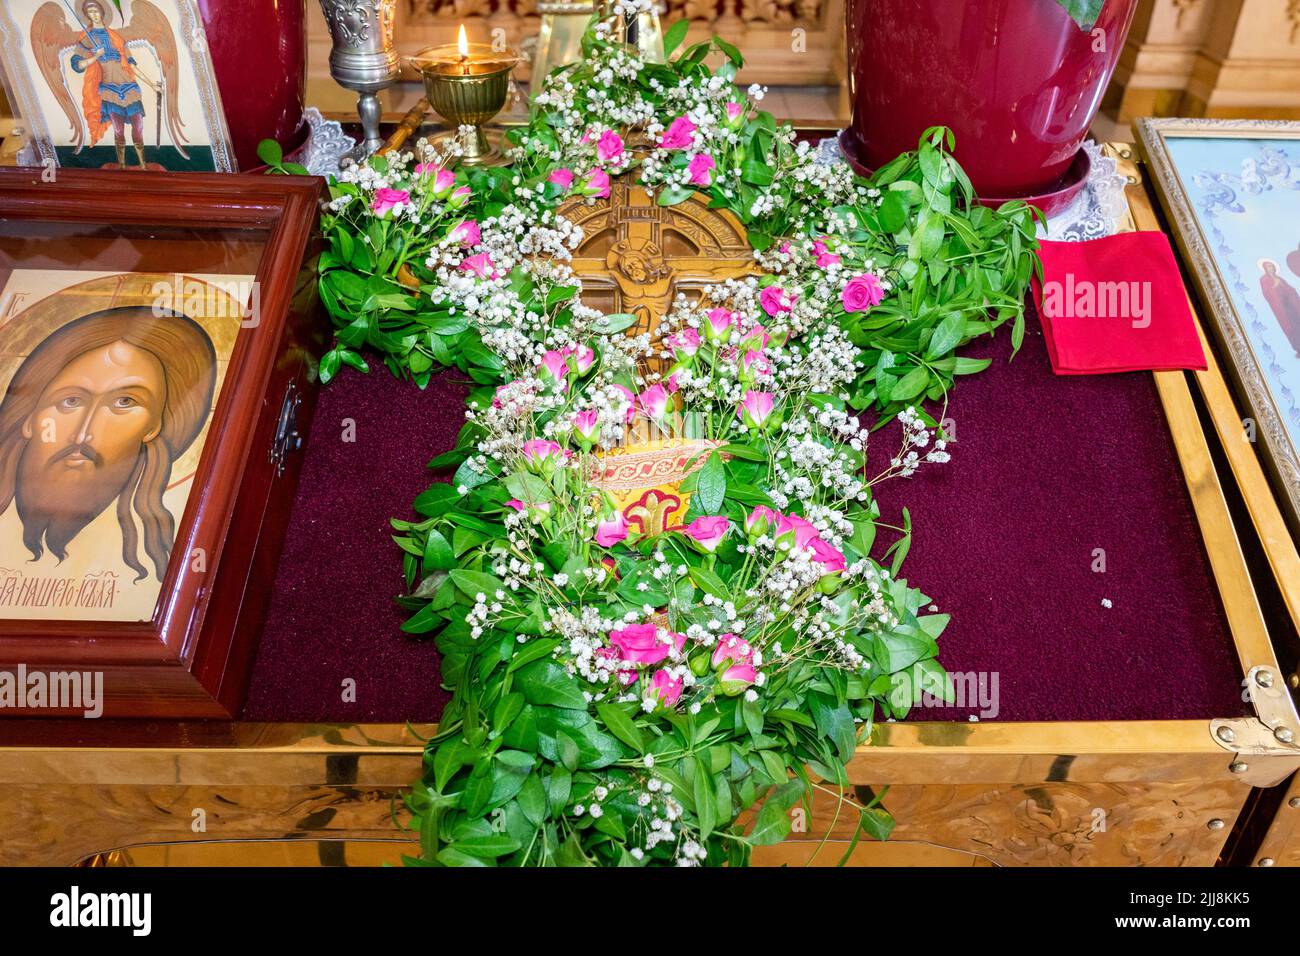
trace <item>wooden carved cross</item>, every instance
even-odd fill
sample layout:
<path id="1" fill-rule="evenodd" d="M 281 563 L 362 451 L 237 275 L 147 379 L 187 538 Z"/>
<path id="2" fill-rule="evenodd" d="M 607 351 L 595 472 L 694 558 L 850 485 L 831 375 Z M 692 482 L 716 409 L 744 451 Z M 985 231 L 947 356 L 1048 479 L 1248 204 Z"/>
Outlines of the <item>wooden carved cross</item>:
<path id="1" fill-rule="evenodd" d="M 583 300 L 587 304 L 611 313 L 633 313 L 639 321 L 628 330 L 631 335 L 650 332 L 654 342 L 656 329 L 679 291 L 698 292 L 709 285 L 759 272 L 743 227 L 729 211 L 709 208 L 697 195 L 671 208 L 657 205 L 644 188 L 623 177 L 613 182 L 610 196 L 591 204 L 580 198 L 562 204 L 558 212 L 584 229 L 584 239 L 574 254 L 572 265 L 583 281 Z"/>

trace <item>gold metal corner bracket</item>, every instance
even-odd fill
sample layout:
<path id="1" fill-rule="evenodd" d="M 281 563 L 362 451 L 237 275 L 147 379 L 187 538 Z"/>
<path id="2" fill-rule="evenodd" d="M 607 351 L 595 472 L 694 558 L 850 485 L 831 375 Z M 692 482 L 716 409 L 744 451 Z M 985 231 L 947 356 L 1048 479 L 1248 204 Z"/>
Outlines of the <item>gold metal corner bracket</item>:
<path id="1" fill-rule="evenodd" d="M 1278 784 L 1295 770 L 1300 769 L 1300 724 L 1295 707 L 1276 667 L 1267 664 L 1250 668 L 1243 683 L 1255 713 L 1254 717 L 1213 719 L 1209 726 L 1211 737 L 1218 746 L 1233 755 L 1228 767 L 1229 773 L 1253 786 L 1268 787 Z"/>

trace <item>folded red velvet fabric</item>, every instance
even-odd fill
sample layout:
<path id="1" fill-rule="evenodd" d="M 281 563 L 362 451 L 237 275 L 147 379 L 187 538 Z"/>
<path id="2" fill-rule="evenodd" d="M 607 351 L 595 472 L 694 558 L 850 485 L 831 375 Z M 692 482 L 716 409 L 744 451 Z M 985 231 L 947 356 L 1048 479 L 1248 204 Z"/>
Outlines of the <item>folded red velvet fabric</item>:
<path id="1" fill-rule="evenodd" d="M 1187 300 L 1182 279 L 1167 237 L 1160 231 L 1123 233 L 1085 242 L 1042 241 L 1040 252 L 1044 273 L 1033 289 L 1053 370 L 1058 374 L 1096 374 L 1144 370 L 1207 369 L 1206 361 Z"/>

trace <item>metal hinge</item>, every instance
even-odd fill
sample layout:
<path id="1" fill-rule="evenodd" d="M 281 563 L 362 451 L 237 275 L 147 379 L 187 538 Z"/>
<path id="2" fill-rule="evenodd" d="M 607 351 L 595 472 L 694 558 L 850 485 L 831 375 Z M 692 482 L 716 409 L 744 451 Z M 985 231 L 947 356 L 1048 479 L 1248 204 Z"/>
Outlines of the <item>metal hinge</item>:
<path id="1" fill-rule="evenodd" d="M 287 456 L 298 451 L 302 448 L 302 438 L 298 430 L 297 415 L 301 400 L 296 381 L 291 379 L 286 390 L 269 454 L 269 458 L 275 469 L 276 478 L 284 474 Z"/>

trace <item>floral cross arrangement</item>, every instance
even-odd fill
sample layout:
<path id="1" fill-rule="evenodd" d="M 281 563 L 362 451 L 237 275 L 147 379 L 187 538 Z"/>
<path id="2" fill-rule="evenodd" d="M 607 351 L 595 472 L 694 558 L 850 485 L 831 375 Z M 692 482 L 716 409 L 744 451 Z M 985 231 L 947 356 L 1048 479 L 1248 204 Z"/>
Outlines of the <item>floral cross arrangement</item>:
<path id="1" fill-rule="evenodd" d="M 423 851 L 407 862 L 422 865 L 745 865 L 753 847 L 778 842 L 790 831 L 790 810 L 824 790 L 858 818 L 857 834 L 885 838 L 893 823 L 881 806 L 850 804 L 846 766 L 876 719 L 905 716 L 918 686 L 945 693 L 936 641 L 948 619 L 899 575 L 909 528 L 876 558 L 875 483 L 948 458 L 945 436 L 921 402 L 945 399 L 954 379 L 988 365 L 955 354 L 968 341 L 1010 321 L 1016 348 L 1023 333 L 1022 296 L 1036 264 L 1033 209 L 1017 202 L 992 210 L 976 204 L 946 129 L 927 130 L 916 149 L 862 180 L 843 163 L 819 164 L 814 152 L 734 85 L 741 54 L 719 38 L 680 51 L 685 21 L 666 31 L 667 63 L 646 63 L 615 37 L 617 17 L 633 15 L 645 0 L 633 0 L 592 21 L 581 62 L 555 71 L 535 97 L 528 125 L 510 133 L 511 167 L 465 170 L 421 142 L 414 154 L 374 158 L 331 183 L 320 293 L 335 323 L 336 343 L 320 364 L 326 381 L 344 364 L 366 371 L 365 349 L 423 388 L 437 367 L 457 366 L 476 382 L 456 448 L 430 464 L 455 473 L 416 499 L 417 521 L 393 521 L 405 561 L 409 633 L 435 635 L 452 699 L 426 752 L 426 773 L 406 799 Z M 763 275 L 710 286 L 697 300 L 680 293 L 652 332 L 628 333 L 636 317 L 588 308 L 569 262 L 583 235 L 555 209 L 572 197 L 605 198 L 617 177 L 632 177 L 666 206 L 698 196 L 743 223 Z M 665 528 L 629 520 L 602 479 L 604 464 L 626 446 L 685 448 L 691 458 L 679 481 L 685 512 Z M 880 474 L 867 478 L 864 417 L 901 420 L 901 447 Z"/>

